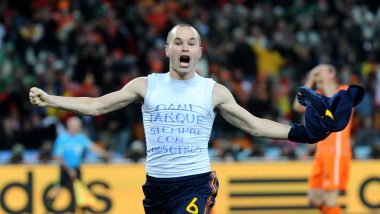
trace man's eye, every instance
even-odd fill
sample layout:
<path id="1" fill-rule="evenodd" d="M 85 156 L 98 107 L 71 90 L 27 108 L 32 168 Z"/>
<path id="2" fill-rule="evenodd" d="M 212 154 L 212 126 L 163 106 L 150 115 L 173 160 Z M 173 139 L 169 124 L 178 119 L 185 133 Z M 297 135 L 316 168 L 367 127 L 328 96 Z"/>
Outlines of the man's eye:
<path id="1" fill-rule="evenodd" d="M 194 43 L 189 43 L 190 46 L 194 46 L 196 44 Z"/>

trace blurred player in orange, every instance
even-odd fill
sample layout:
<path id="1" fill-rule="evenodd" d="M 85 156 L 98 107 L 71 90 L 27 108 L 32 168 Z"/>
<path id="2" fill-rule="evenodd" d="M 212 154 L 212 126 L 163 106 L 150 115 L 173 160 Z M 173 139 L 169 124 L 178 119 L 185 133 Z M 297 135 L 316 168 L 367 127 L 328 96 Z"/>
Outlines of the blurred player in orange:
<path id="1" fill-rule="evenodd" d="M 339 132 L 332 133 L 325 139 L 316 144 L 316 148 L 315 157 L 311 173 L 309 176 L 308 197 L 312 205 L 320 209 L 323 214 L 341 214 L 341 209 L 338 200 L 339 192 L 346 190 L 348 180 L 351 158 L 352 158 L 350 140 L 350 132 L 352 120 L 352 114 L 350 120 L 346 128 Z M 345 90 L 349 87 L 344 85 L 339 85 L 337 70 L 332 65 L 324 64 L 320 64 L 311 70 L 304 87 L 315 89 L 317 93 L 330 97 L 339 90 Z M 293 105 L 294 110 L 298 112 L 305 112 L 305 107 L 299 104 L 296 97 L 296 99 Z"/>

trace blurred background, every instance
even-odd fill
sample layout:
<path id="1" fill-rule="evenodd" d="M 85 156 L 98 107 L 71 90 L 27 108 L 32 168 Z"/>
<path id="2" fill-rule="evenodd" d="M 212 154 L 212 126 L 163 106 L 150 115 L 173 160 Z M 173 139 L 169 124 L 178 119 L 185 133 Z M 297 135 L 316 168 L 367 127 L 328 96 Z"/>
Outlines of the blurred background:
<path id="1" fill-rule="evenodd" d="M 48 163 L 52 161 L 52 147 L 57 134 L 63 131 L 65 122 L 73 114 L 53 109 L 33 107 L 29 102 L 28 93 L 31 86 L 37 86 L 52 94 L 72 96 L 98 96 L 120 89 L 133 78 L 155 72 L 168 72 L 168 61 L 163 53 L 167 32 L 176 24 L 183 22 L 193 25 L 201 35 L 204 54 L 198 65 L 198 73 L 206 77 L 211 77 L 231 90 L 238 103 L 255 115 L 285 123 L 302 122 L 302 116 L 292 110 L 292 103 L 298 87 L 302 86 L 310 69 L 320 63 L 330 63 L 336 66 L 342 84 L 358 84 L 365 87 L 366 94 L 361 104 L 357 106 L 352 128 L 352 145 L 354 160 L 380 159 L 380 10 L 380 1 L 350 0 L 331 1 L 273 0 L 269 1 L 229 0 L 194 1 L 186 0 L 143 0 L 139 1 L 129 0 L 1 0 L 0 5 L 0 164 L 25 164 Z M 278 160 L 307 161 L 313 158 L 314 147 L 293 142 L 255 138 L 233 127 L 217 116 L 209 145 L 209 153 L 213 162 L 254 162 Z M 133 104 L 118 111 L 97 117 L 82 116 L 86 133 L 96 143 L 114 154 L 111 163 L 143 163 L 145 158 L 145 147 L 140 104 Z M 95 154 L 86 153 L 86 162 L 103 162 Z"/>
<path id="2" fill-rule="evenodd" d="M 379 139 L 380 119 L 379 109 L 380 99 L 380 10 L 378 1 L 303 1 L 299 0 L 247 1 L 241 0 L 181 1 L 63 0 L 52 1 L 44 0 L 23 1 L 19 0 L 7 0 L 0 3 L 0 139 L 1 163 L 11 162 L 36 162 L 49 160 L 49 152 L 56 136 L 71 113 L 51 109 L 37 108 L 29 104 L 28 91 L 32 86 L 37 86 L 52 94 L 74 96 L 98 96 L 119 89 L 133 78 L 155 72 L 168 72 L 168 61 L 163 52 L 167 34 L 173 25 L 184 22 L 194 25 L 201 35 L 205 52 L 198 66 L 198 71 L 201 75 L 212 78 L 228 87 L 233 93 L 237 101 L 254 115 L 287 123 L 300 121 L 302 117 L 291 109 L 297 88 L 302 85 L 307 74 L 317 63 L 331 63 L 337 67 L 342 84 L 360 84 L 366 88 L 366 97 L 356 109 L 352 133 L 353 153 L 357 159 L 380 158 L 380 143 Z M 251 137 L 229 125 L 219 116 L 215 123 L 210 145 L 210 155 L 215 160 L 231 160 L 242 161 L 254 158 L 284 159 L 308 159 L 313 153 L 312 147 L 285 141 L 276 141 Z M 144 152 L 136 154 L 145 147 L 139 103 L 115 112 L 97 117 L 83 117 L 86 131 L 93 140 L 114 153 L 118 158 L 136 161 L 144 156 Z M 10 159 L 11 152 L 23 152 L 23 157 Z"/>

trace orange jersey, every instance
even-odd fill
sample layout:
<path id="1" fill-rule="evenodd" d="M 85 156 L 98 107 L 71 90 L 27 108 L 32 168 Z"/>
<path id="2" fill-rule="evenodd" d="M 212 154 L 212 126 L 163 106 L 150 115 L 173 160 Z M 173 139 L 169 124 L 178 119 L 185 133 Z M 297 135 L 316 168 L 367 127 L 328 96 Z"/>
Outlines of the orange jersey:
<path id="1" fill-rule="evenodd" d="M 342 156 L 338 157 L 320 156 L 315 158 L 309 178 L 308 185 L 310 189 L 322 189 L 328 191 L 334 190 L 338 190 L 345 191 L 347 187 L 349 174 L 350 170 L 351 157 L 344 157 Z"/>
<path id="2" fill-rule="evenodd" d="M 350 141 L 351 135 L 352 114 L 349 122 L 345 129 L 339 132 L 335 132 L 330 134 L 326 139 L 321 141 L 317 143 L 316 148 L 316 152 L 315 157 L 322 156 L 338 156 L 351 157 L 352 154 Z M 349 87 L 347 86 L 341 86 L 337 89 L 340 90 L 345 90 Z"/>
<path id="3" fill-rule="evenodd" d="M 350 167 L 351 157 L 352 156 L 350 140 L 350 135 L 352 120 L 352 114 L 350 120 L 346 128 L 339 132 L 335 132 L 330 134 L 326 139 L 317 143 L 316 148 L 315 160 L 314 160 L 312 169 L 309 178 L 309 188 L 316 189 L 322 189 L 327 191 L 332 190 L 338 190 L 345 191 L 347 186 Z M 346 90 L 349 86 L 340 86 L 337 90 Z"/>

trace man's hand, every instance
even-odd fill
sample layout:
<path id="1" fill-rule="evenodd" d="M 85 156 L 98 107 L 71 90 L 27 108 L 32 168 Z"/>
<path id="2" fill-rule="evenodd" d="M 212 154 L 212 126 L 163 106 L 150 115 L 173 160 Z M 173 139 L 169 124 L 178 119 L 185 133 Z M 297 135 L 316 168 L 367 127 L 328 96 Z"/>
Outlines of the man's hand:
<path id="1" fill-rule="evenodd" d="M 288 138 L 290 141 L 302 143 L 307 143 L 311 144 L 316 143 L 327 138 L 330 133 L 331 132 L 320 130 L 321 131 L 315 130 L 313 130 L 304 126 L 300 124 L 294 123 L 291 128 L 288 134 Z"/>
<path id="2" fill-rule="evenodd" d="M 49 105 L 50 103 L 49 95 L 47 93 L 40 89 L 36 87 L 32 87 L 34 88 L 31 88 L 29 94 L 29 98 L 31 103 L 38 106 L 45 107 Z"/>
<path id="3" fill-rule="evenodd" d="M 311 71 L 310 71 L 307 79 L 305 83 L 305 86 L 309 88 L 312 88 L 313 86 L 316 82 L 318 78 L 319 72 L 320 74 L 319 69 L 320 71 L 319 66 L 314 67 Z"/>

